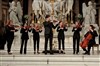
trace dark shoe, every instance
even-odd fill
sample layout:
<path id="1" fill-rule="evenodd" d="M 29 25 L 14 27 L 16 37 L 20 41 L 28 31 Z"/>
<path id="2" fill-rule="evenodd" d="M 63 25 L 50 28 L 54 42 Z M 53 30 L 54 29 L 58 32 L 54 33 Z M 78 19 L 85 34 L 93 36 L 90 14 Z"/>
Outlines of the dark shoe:
<path id="1" fill-rule="evenodd" d="M 40 54 L 40 52 L 37 52 L 37 54 Z"/>
<path id="2" fill-rule="evenodd" d="M 53 55 L 54 54 L 53 51 L 50 51 L 50 55 Z"/>
<path id="3" fill-rule="evenodd" d="M 22 54 L 22 51 L 20 51 L 20 54 Z"/>
<path id="4" fill-rule="evenodd" d="M 36 54 L 36 52 L 33 53 Z"/>
<path id="5" fill-rule="evenodd" d="M 82 54 L 85 55 L 88 53 L 86 52 L 84 53 Z"/>
<path id="6" fill-rule="evenodd" d="M 47 53 L 43 53 L 46 55 L 47 55 Z"/>
<path id="7" fill-rule="evenodd" d="M 44 54 L 47 55 L 47 50 L 44 50 Z"/>
<path id="8" fill-rule="evenodd" d="M 12 53 L 10 52 L 7 53 L 10 55 L 12 55 Z"/>
<path id="9" fill-rule="evenodd" d="M 50 55 L 53 55 L 55 53 L 50 53 Z"/>
<path id="10" fill-rule="evenodd" d="M 63 54 L 66 54 L 64 51 Z"/>
<path id="11" fill-rule="evenodd" d="M 22 54 L 21 52 L 20 54 Z"/>
<path id="12" fill-rule="evenodd" d="M 87 53 L 87 55 L 90 55 L 90 53 Z"/>
<path id="13" fill-rule="evenodd" d="M 23 53 L 26 54 L 26 52 Z"/>
<path id="14" fill-rule="evenodd" d="M 75 54 L 75 52 L 72 53 Z"/>
<path id="15" fill-rule="evenodd" d="M 62 53 L 63 54 L 65 54 L 64 50 Z"/>
<path id="16" fill-rule="evenodd" d="M 79 52 L 76 52 L 76 54 L 79 54 Z"/>

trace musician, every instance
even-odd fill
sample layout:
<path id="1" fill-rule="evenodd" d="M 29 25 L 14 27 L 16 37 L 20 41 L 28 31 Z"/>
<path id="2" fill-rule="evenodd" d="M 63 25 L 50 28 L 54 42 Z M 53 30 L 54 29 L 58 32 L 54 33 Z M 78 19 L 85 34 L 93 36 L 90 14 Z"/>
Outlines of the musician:
<path id="1" fill-rule="evenodd" d="M 28 53 L 26 52 L 27 50 L 27 44 L 29 37 L 28 33 L 29 31 L 29 27 L 28 29 L 27 23 L 24 23 L 22 27 L 21 28 L 21 32 L 20 30 L 21 36 L 21 41 L 20 54 L 22 54 L 23 52 L 23 48 L 24 46 L 24 54 Z"/>
<path id="2" fill-rule="evenodd" d="M 50 50 L 50 54 L 53 54 L 52 47 L 53 34 L 52 28 L 53 29 L 54 28 L 55 29 L 58 25 L 57 23 L 55 27 L 52 22 L 50 20 L 50 15 L 46 15 L 46 21 L 43 23 L 45 31 L 44 33 L 45 35 L 45 54 L 47 54 L 47 52 L 48 40 L 50 41 L 50 46 L 49 44 Z"/>
<path id="3" fill-rule="evenodd" d="M 79 21 L 77 21 L 76 23 L 75 21 L 75 26 L 73 27 L 72 32 L 74 32 L 73 37 L 73 54 L 78 54 L 79 52 L 79 48 L 80 36 L 80 31 L 82 30 L 82 26 L 81 26 Z"/>
<path id="4" fill-rule="evenodd" d="M 98 35 L 96 31 L 94 26 L 92 25 L 90 25 L 89 30 L 84 36 L 86 38 L 89 34 L 89 32 L 92 36 L 92 37 L 89 41 L 87 50 L 86 48 L 84 48 L 82 49 L 86 52 L 82 54 L 86 55 L 86 54 L 90 55 L 90 51 L 92 46 L 95 44 L 96 44 L 95 37 L 99 36 Z"/>
<path id="5" fill-rule="evenodd" d="M 36 25 L 32 28 L 33 37 L 34 45 L 34 54 L 36 54 L 36 49 L 37 47 L 37 53 L 40 54 L 39 49 L 40 37 L 39 33 L 43 32 L 42 31 L 42 30 L 38 24 L 34 24 Z M 36 46 L 36 45 L 37 45 L 38 46 Z"/>
<path id="6" fill-rule="evenodd" d="M 7 23 L 6 28 L 6 36 L 7 46 L 7 50 L 8 54 L 13 54 L 11 52 L 11 48 L 14 38 L 14 32 L 18 31 L 14 28 L 13 23 L 10 19 Z"/>
<path id="7" fill-rule="evenodd" d="M 65 37 L 64 31 L 67 31 L 67 29 L 64 25 L 62 21 L 61 20 L 60 24 L 57 29 L 58 35 L 58 42 L 59 46 L 58 44 L 59 48 L 59 53 L 61 53 L 61 51 L 63 51 L 63 54 L 65 54 L 65 48 L 63 47 L 65 47 L 64 43 Z M 61 42 L 62 44 L 62 50 L 61 49 Z"/>

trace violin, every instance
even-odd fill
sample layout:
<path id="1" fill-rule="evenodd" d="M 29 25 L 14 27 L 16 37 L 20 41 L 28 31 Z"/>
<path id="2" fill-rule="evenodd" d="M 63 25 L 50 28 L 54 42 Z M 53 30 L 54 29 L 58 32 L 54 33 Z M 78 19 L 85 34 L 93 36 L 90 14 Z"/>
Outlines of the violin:
<path id="1" fill-rule="evenodd" d="M 11 25 L 7 25 L 8 27 L 13 28 L 13 32 L 17 32 L 19 30 L 17 28 L 20 26 Z"/>
<path id="2" fill-rule="evenodd" d="M 59 26 L 62 28 L 67 27 L 68 24 L 66 23 L 60 22 Z"/>
<path id="3" fill-rule="evenodd" d="M 81 28 L 81 24 L 79 22 L 76 26 L 76 28 Z"/>
<path id="4" fill-rule="evenodd" d="M 38 32 L 42 29 L 42 26 L 39 24 L 35 24 L 33 28 Z"/>
<path id="5" fill-rule="evenodd" d="M 30 29 L 32 27 L 30 26 L 21 26 L 21 28 Z"/>

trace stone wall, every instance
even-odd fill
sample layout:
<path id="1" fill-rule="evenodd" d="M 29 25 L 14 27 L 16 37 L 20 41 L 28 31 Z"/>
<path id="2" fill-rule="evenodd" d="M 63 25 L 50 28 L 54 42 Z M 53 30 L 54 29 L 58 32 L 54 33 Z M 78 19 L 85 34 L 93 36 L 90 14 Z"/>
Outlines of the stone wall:
<path id="1" fill-rule="evenodd" d="M 30 16 L 29 20 L 30 21 L 31 20 L 31 16 L 29 15 L 31 15 L 32 11 L 32 2 L 34 1 L 30 0 L 29 0 L 28 5 L 28 15 Z"/>

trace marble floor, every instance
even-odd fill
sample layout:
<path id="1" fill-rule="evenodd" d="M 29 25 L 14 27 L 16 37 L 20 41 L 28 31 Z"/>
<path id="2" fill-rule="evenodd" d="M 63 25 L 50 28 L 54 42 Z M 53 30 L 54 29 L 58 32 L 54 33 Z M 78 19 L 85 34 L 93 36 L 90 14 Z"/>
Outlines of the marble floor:
<path id="1" fill-rule="evenodd" d="M 2 51 L 2 53 L 0 50 L 0 66 L 100 66 L 100 56 L 99 55 L 95 53 L 93 56 L 93 54 L 89 55 L 82 55 L 81 51 L 82 52 L 81 50 L 79 55 L 73 55 L 71 51 L 72 50 L 67 49 L 69 50 L 66 50 L 66 54 L 57 54 L 51 55 L 49 54 L 45 55 L 41 53 L 42 54 L 38 54 L 34 55 L 32 51 L 28 51 L 28 52 L 25 56 L 23 53 L 21 56 L 18 52 L 18 51 L 13 52 L 13 54 L 11 55 L 6 54 L 6 51 Z"/>

